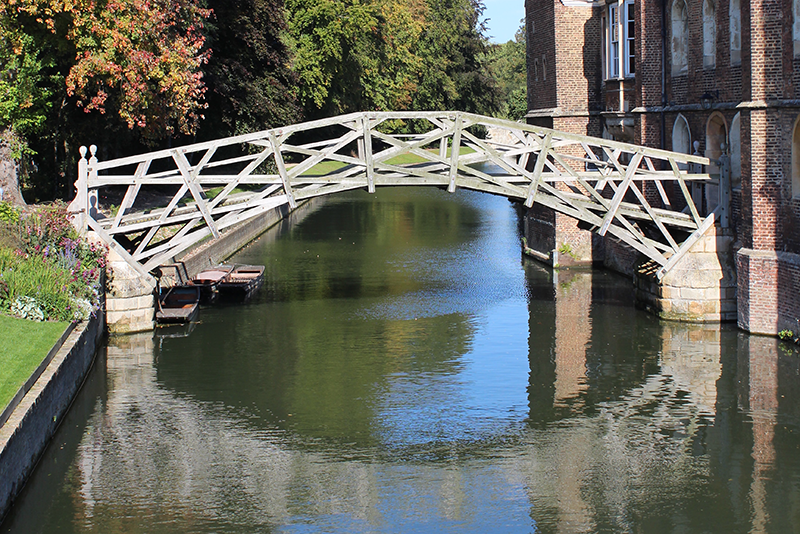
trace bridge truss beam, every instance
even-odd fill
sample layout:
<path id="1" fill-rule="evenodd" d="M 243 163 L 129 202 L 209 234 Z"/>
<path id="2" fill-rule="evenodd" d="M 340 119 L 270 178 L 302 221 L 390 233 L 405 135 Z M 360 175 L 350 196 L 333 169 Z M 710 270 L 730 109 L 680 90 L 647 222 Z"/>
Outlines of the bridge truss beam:
<path id="1" fill-rule="evenodd" d="M 695 203 L 687 185 L 693 181 L 710 182 L 709 174 L 689 173 L 687 169 L 711 163 L 705 158 L 568 133 L 461 112 L 368 112 L 351 114 L 108 161 L 97 161 L 96 147 L 82 148 L 75 198 L 69 208 L 81 230 L 92 229 L 138 271 L 144 275 L 195 244 L 234 225 L 286 204 L 291 207 L 309 198 L 360 188 L 373 192 L 380 186 L 435 186 L 454 192 L 461 188 L 503 195 L 529 206 L 537 203 L 575 218 L 600 235 L 612 235 L 659 263 L 661 278 L 727 209 L 722 204 L 705 216 Z M 125 191 L 116 214 L 104 213 L 97 206 L 100 191 Z"/>

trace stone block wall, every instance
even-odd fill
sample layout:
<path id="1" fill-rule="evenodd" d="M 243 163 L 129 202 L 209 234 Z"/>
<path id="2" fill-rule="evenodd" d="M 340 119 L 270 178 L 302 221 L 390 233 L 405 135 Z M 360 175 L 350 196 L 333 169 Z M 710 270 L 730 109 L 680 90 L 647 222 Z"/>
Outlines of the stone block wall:
<path id="1" fill-rule="evenodd" d="M 701 323 L 734 321 L 737 317 L 737 280 L 733 256 L 734 237 L 731 232 L 713 227 L 690 250 L 659 282 L 656 276 L 659 265 L 651 260 L 639 265 L 634 276 L 635 296 L 637 305 L 664 319 Z"/>
<path id="2" fill-rule="evenodd" d="M 153 277 L 143 277 L 112 249 L 109 253 L 108 270 L 111 278 L 106 298 L 107 321 L 109 332 L 113 334 L 124 334 L 152 330 L 155 324 L 155 291 L 156 281 Z"/>

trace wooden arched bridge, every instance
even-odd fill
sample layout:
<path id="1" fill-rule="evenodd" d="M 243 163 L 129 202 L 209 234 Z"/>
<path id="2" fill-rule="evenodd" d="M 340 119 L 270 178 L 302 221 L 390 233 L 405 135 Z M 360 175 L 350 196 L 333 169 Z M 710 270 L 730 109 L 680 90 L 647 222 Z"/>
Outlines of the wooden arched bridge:
<path id="1" fill-rule="evenodd" d="M 107 161 L 97 161 L 96 147 L 82 148 L 76 196 L 70 207 L 81 230 L 93 230 L 143 276 L 209 236 L 218 237 L 224 229 L 283 205 L 292 207 L 309 198 L 363 187 L 373 193 L 378 186 L 436 186 L 452 192 L 464 188 L 506 196 L 532 206 L 535 202 L 577 219 L 601 235 L 612 234 L 659 264 L 661 278 L 722 213 L 722 205 L 707 215 L 694 204 L 688 182 L 711 179 L 708 174 L 690 173 L 688 169 L 710 164 L 706 158 L 567 133 L 463 112 L 367 112 L 351 114 Z M 122 197 L 117 212 L 104 214 L 97 209 L 98 191 L 115 190 Z M 420 133 L 398 134 L 403 130 Z"/>

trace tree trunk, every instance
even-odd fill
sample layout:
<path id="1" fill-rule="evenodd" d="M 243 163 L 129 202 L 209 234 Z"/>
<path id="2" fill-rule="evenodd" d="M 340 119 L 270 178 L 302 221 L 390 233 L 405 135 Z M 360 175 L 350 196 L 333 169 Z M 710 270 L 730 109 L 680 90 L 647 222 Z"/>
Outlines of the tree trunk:
<path id="1" fill-rule="evenodd" d="M 13 151 L 12 147 L 14 142 L 13 135 L 7 131 L 0 133 L 0 200 L 6 201 L 19 206 L 25 206 L 26 203 L 21 193 L 19 181 L 19 165 L 18 160 L 13 157 Z"/>

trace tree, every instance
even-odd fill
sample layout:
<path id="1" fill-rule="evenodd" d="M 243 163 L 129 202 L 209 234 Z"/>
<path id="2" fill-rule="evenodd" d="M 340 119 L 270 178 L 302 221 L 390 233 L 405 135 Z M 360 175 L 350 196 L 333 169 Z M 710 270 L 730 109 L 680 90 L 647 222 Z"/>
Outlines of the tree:
<path id="1" fill-rule="evenodd" d="M 286 0 L 295 56 L 294 67 L 297 73 L 299 98 L 308 117 L 324 116 L 360 110 L 455 109 L 485 113 L 497 107 L 496 91 L 482 61 L 487 44 L 481 19 L 484 4 L 476 0 Z"/>
<path id="2" fill-rule="evenodd" d="M 298 92 L 300 101 L 308 117 L 334 115 L 364 107 L 364 87 L 361 83 L 363 55 L 370 47 L 364 45 L 378 30 L 378 11 L 376 3 L 366 0 L 287 0 L 289 29 L 293 40 L 294 58 L 294 69 L 298 76 Z"/>
<path id="3" fill-rule="evenodd" d="M 452 109 L 487 114 L 494 112 L 498 108 L 497 89 L 484 61 L 488 44 L 481 18 L 485 8 L 482 2 L 475 0 L 427 0 L 429 15 L 425 30 L 420 40 L 421 53 L 424 58 L 423 75 L 413 104 L 415 109 Z"/>
<path id="4" fill-rule="evenodd" d="M 96 111 L 103 115 L 110 106 L 130 129 L 137 128 L 145 139 L 157 140 L 177 133 L 190 134 L 195 132 L 204 107 L 203 96 L 205 89 L 201 67 L 207 60 L 210 52 L 204 49 L 203 23 L 210 13 L 208 9 L 201 8 L 196 0 L 83 0 L 81 8 L 73 11 L 72 25 L 66 36 L 75 44 L 77 59 L 66 78 L 67 94 L 78 98 L 77 105 L 87 112 Z"/>
<path id="5" fill-rule="evenodd" d="M 52 91 L 48 86 L 44 69 L 48 62 L 40 57 L 33 37 L 21 31 L 8 14 L 9 6 L 0 6 L 0 191 L 0 200 L 7 200 L 17 204 L 24 204 L 19 184 L 19 167 L 18 163 L 23 155 L 31 152 L 24 139 L 39 133 L 52 106 Z"/>
<path id="6" fill-rule="evenodd" d="M 265 129 L 296 122 L 301 115 L 297 100 L 296 75 L 291 69 L 291 57 L 285 39 L 287 27 L 283 0 L 244 0 L 240 2 L 229 2 L 222 0 L 212 0 L 207 3 L 214 13 L 208 26 L 208 47 L 213 50 L 205 70 L 205 80 L 208 88 L 206 118 L 201 127 L 201 136 L 208 139 Z"/>
<path id="7" fill-rule="evenodd" d="M 0 4 L 0 79 L 6 83 L 0 86 L 0 128 L 8 139 L 16 140 L 17 148 L 4 151 L 0 158 L 15 165 L 28 159 L 28 166 L 37 167 L 48 183 L 55 183 L 53 194 L 72 195 L 67 184 L 73 181 L 77 139 L 106 137 L 116 140 L 119 146 L 135 146 L 138 139 L 153 144 L 177 133 L 192 134 L 202 116 L 204 87 L 201 68 L 209 53 L 204 48 L 203 20 L 210 14 L 194 0 L 13 0 Z M 121 130 L 128 130 L 128 135 L 115 135 Z"/>
<path id="8" fill-rule="evenodd" d="M 519 121 L 527 112 L 527 76 L 525 29 L 523 24 L 517 31 L 514 39 L 502 44 L 492 46 L 489 50 L 487 60 L 499 88 L 501 102 L 499 113 L 501 117 Z"/>

